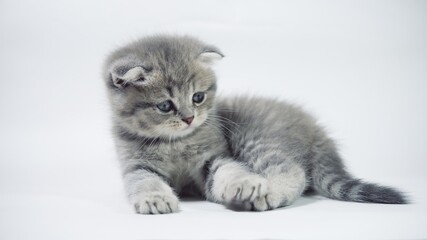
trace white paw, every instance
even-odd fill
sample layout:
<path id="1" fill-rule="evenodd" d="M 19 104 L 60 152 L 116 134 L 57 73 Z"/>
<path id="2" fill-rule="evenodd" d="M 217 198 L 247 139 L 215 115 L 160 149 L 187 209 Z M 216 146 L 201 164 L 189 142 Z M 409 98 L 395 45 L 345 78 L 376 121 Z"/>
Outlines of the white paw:
<path id="1" fill-rule="evenodd" d="M 177 212 L 179 210 L 178 205 L 179 201 L 177 197 L 172 193 L 168 193 L 157 191 L 154 192 L 144 193 L 141 194 L 135 199 L 134 204 L 136 212 L 142 214 L 161 214 Z"/>
<path id="2" fill-rule="evenodd" d="M 252 210 L 259 211 L 264 211 L 278 208 L 279 206 L 283 201 L 284 200 L 275 194 L 270 192 L 268 194 L 262 197 L 256 198 L 252 203 Z"/>
<path id="3" fill-rule="evenodd" d="M 265 178 L 259 175 L 253 174 L 244 174 L 237 177 L 227 179 L 216 184 L 214 182 L 214 187 L 217 194 L 225 205 L 234 209 L 258 211 L 263 211 L 275 209 L 283 205 L 287 198 L 277 190 L 277 186 L 272 186 L 270 182 Z"/>
<path id="4" fill-rule="evenodd" d="M 212 200 L 222 203 L 228 207 L 238 210 L 244 210 L 263 211 L 275 209 L 282 206 L 288 205 L 300 195 L 305 185 L 305 181 L 304 174 L 298 174 L 299 178 L 289 174 L 278 174 L 266 178 L 260 175 L 252 173 L 243 166 L 237 163 L 228 163 L 218 169 L 214 176 L 212 188 L 211 192 L 212 196 Z"/>
<path id="5" fill-rule="evenodd" d="M 221 190 L 221 197 L 225 203 L 229 203 L 230 204 L 238 202 L 253 202 L 256 198 L 263 197 L 267 194 L 267 180 L 259 175 L 252 174 L 248 174 L 240 177 L 232 179 L 231 181 L 223 185 Z"/>

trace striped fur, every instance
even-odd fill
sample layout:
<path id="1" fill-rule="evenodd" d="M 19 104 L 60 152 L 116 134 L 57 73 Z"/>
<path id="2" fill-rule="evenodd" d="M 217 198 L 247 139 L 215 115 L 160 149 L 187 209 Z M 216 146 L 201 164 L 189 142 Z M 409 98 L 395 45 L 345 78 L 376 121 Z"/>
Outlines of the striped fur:
<path id="1" fill-rule="evenodd" d="M 321 195 L 339 200 L 361 202 L 363 202 L 397 204 L 403 204 L 408 202 L 405 196 L 398 191 L 392 188 L 364 182 L 361 180 L 353 177 L 345 170 L 339 155 L 337 154 L 335 149 L 330 149 L 327 154 L 322 154 L 315 162 L 313 169 L 312 185 Z"/>
<path id="2" fill-rule="evenodd" d="M 141 39 L 113 52 L 106 61 L 104 77 L 108 91 L 113 117 L 114 136 L 128 196 L 137 213 L 148 214 L 170 213 L 179 211 L 178 195 L 199 194 L 211 201 L 223 204 L 231 208 L 260 211 L 268 210 L 292 204 L 306 189 L 313 189 L 324 196 L 340 200 L 364 202 L 393 203 L 406 203 L 404 196 L 394 189 L 362 182 L 347 173 L 333 143 L 312 117 L 297 107 L 287 103 L 268 99 L 241 97 L 216 99 L 216 77 L 210 66 L 224 55 L 218 49 L 190 37 L 154 36 Z M 166 101 L 172 104 L 169 112 L 162 111 L 156 105 Z M 203 102 L 192 102 L 193 94 L 204 92 Z"/>

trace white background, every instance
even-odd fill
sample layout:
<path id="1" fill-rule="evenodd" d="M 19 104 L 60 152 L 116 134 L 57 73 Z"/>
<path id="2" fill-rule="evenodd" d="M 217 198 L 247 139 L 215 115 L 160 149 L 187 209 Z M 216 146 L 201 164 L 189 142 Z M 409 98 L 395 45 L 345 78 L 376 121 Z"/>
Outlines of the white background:
<path id="1" fill-rule="evenodd" d="M 208 238 L 215 239 L 338 238 L 392 238 L 396 239 L 427 238 L 427 189 L 424 185 L 427 181 L 427 3 L 423 1 L 213 1 L 116 1 L 0 0 L 0 239 L 159 239 L 170 238 L 191 239 Z M 131 40 L 154 33 L 190 34 L 217 46 L 227 55 L 216 67 L 219 78 L 219 91 L 225 95 L 250 94 L 284 99 L 302 105 L 317 117 L 339 143 L 341 151 L 351 172 L 361 178 L 400 188 L 410 195 L 413 203 L 409 205 L 388 205 L 339 202 L 315 196 L 302 198 L 293 206 L 265 213 L 232 212 L 219 205 L 200 201 L 186 201 L 181 204 L 181 213 L 158 216 L 135 215 L 126 201 L 110 133 L 109 109 L 101 76 L 102 61 L 110 51 Z"/>

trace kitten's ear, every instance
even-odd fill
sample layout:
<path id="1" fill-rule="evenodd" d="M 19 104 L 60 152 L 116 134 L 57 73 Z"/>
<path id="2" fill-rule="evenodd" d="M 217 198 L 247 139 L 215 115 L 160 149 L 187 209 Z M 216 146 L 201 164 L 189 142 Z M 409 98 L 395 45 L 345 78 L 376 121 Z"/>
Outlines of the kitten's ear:
<path id="1" fill-rule="evenodd" d="M 212 48 L 207 49 L 200 53 L 197 59 L 200 63 L 206 66 L 210 66 L 214 64 L 216 61 L 220 60 L 225 56 L 217 49 L 212 47 Z"/>
<path id="2" fill-rule="evenodd" d="M 149 69 L 143 65 L 142 61 L 133 56 L 125 56 L 127 57 L 120 58 L 112 62 L 109 68 L 109 72 L 111 76 L 112 83 L 117 87 L 122 88 L 130 84 L 137 85 L 146 85 L 146 74 L 148 73 Z"/>

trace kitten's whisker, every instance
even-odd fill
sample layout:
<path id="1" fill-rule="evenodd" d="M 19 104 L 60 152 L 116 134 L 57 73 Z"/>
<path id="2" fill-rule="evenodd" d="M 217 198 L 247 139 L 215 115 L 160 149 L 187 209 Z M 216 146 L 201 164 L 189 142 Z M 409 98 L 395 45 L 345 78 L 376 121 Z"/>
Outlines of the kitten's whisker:
<path id="1" fill-rule="evenodd" d="M 227 130 L 231 133 L 232 131 L 230 129 L 226 127 L 222 124 L 221 123 L 218 119 L 209 119 L 209 123 L 219 129 L 226 130 Z M 214 120 L 216 121 L 213 121 Z"/>
<path id="2" fill-rule="evenodd" d="M 219 127 L 212 122 L 209 121 L 211 120 L 206 120 L 205 123 L 209 126 L 213 128 L 218 134 L 222 135 L 224 134 L 219 128 Z"/>
<path id="3" fill-rule="evenodd" d="M 211 121 L 210 120 L 209 125 L 215 127 L 217 129 L 223 130 L 219 132 L 221 133 L 220 134 L 224 135 L 228 137 L 230 136 L 228 135 L 233 133 L 233 131 L 232 131 L 228 128 L 221 124 L 218 126 L 216 122 Z M 228 134 L 227 132 L 228 130 Z"/>
<path id="4" fill-rule="evenodd" d="M 228 118 L 218 115 L 213 115 L 213 117 L 219 118 L 230 122 L 231 123 L 236 124 L 234 125 L 241 126 L 238 124 L 247 124 L 245 123 L 237 123 Z"/>
<path id="5" fill-rule="evenodd" d="M 221 125 L 223 127 L 227 129 L 231 132 L 233 131 L 224 125 L 228 124 L 226 123 L 231 123 L 235 125 L 233 126 L 234 125 L 229 125 L 229 127 L 231 127 L 238 132 L 241 133 L 240 129 L 238 128 L 242 127 L 238 124 L 228 119 L 224 118 L 220 118 L 217 116 L 212 116 L 212 118 L 219 122 Z"/>
<path id="6" fill-rule="evenodd" d="M 217 107 L 212 108 L 215 110 L 218 110 L 222 112 L 234 112 L 232 113 L 236 112 L 237 112 L 237 111 L 230 108 L 225 108 Z"/>

